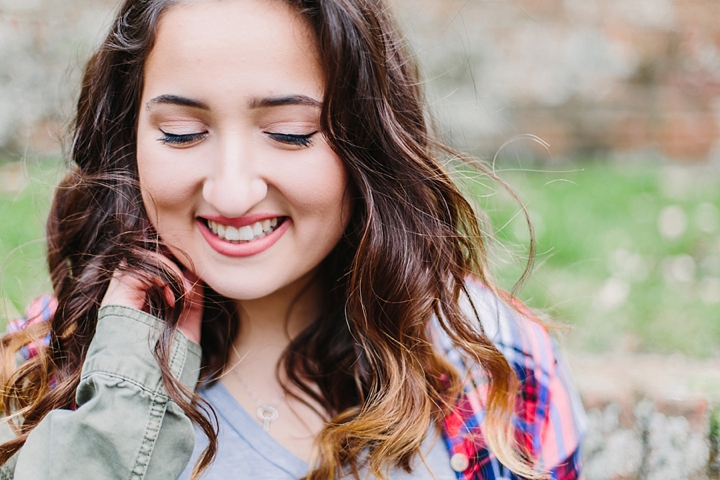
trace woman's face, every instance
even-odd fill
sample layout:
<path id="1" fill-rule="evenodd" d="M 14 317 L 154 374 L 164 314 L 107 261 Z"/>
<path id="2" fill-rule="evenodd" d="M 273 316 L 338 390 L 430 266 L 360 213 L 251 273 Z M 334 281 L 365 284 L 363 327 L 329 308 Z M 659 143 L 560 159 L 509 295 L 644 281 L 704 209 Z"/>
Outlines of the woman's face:
<path id="1" fill-rule="evenodd" d="M 151 221 L 177 258 L 221 295 L 240 300 L 260 299 L 307 279 L 338 242 L 345 227 L 349 208 L 346 192 L 347 179 L 344 166 L 319 132 L 324 85 L 321 67 L 311 31 L 302 18 L 282 2 L 265 0 L 198 1 L 170 8 L 161 19 L 155 45 L 147 61 L 138 126 L 137 157 L 142 196 Z"/>

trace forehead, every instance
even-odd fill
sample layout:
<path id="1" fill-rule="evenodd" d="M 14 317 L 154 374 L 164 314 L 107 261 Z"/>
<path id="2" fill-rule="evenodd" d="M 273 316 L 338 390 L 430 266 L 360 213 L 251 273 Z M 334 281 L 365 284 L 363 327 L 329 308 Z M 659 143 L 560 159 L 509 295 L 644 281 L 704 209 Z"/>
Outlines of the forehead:
<path id="1" fill-rule="evenodd" d="M 145 80 L 151 84 L 159 82 L 182 89 L 190 85 L 199 90 L 229 90 L 241 88 L 248 94 L 289 93 L 272 90 L 315 89 L 315 92 L 292 92 L 297 93 L 316 93 L 322 90 L 322 70 L 313 33 L 306 21 L 298 12 L 284 2 L 275 0 L 205 0 L 174 5 L 164 12 L 158 25 L 155 44 L 146 62 Z M 265 92 L 248 92 L 247 88 L 256 89 L 264 85 Z"/>

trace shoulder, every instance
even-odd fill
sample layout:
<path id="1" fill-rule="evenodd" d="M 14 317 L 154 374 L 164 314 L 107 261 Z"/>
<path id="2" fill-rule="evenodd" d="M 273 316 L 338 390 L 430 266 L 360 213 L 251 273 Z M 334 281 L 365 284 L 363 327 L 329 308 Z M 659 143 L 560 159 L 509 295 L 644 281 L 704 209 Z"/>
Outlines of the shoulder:
<path id="1" fill-rule="evenodd" d="M 579 446 L 585 430 L 585 415 L 567 367 L 558 348 L 545 326 L 541 324 L 528 308 L 508 294 L 502 293 L 498 295 L 481 283 L 471 279 L 467 281 L 468 295 L 461 299 L 461 306 L 471 320 L 478 317 L 484 333 L 505 357 L 519 379 L 519 385 L 513 421 L 518 441 L 537 458 L 543 467 L 551 470 L 572 464 L 577 460 Z M 456 434 L 461 434 L 462 430 L 474 434 L 482 434 L 487 385 L 487 377 L 481 366 L 463 356 L 442 333 L 437 333 L 436 338 L 446 358 L 462 372 L 467 373 L 463 398 L 459 399 L 457 412 L 462 418 L 462 425 L 471 427 L 457 430 Z M 574 478 L 574 475 L 557 475 L 556 478 Z"/>
<path id="2" fill-rule="evenodd" d="M 503 354 L 519 376 L 521 381 L 527 372 L 533 372 L 539 381 L 545 381 L 557 364 L 558 357 L 555 343 L 550 336 L 546 327 L 539 322 L 527 307 L 513 297 L 503 292 L 499 296 L 480 282 L 470 279 L 467 284 L 467 295 L 460 297 L 460 306 L 471 322 L 477 318 L 483 332 Z M 446 336 L 436 327 L 434 332 L 437 340 L 448 359 L 463 371 L 469 368 L 468 360 L 457 351 Z"/>
<path id="3" fill-rule="evenodd" d="M 470 281 L 468 285 L 469 298 L 464 299 L 466 303 L 474 307 L 474 311 L 465 307 L 468 317 L 473 318 L 476 310 L 485 334 L 504 355 L 517 374 L 522 384 L 532 381 L 544 386 L 550 387 L 551 376 L 560 368 L 564 368 L 557 345 L 550 335 L 546 326 L 521 302 L 507 293 L 501 291 L 499 296 L 477 281 Z"/>

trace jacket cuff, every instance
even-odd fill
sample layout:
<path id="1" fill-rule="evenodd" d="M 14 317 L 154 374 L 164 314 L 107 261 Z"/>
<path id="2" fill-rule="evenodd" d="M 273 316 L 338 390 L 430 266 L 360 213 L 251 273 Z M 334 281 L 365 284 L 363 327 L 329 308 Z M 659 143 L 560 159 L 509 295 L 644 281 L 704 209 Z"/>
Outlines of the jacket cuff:
<path id="1" fill-rule="evenodd" d="M 82 371 L 83 380 L 94 373 L 102 373 L 122 378 L 147 390 L 166 395 L 160 370 L 153 354 L 162 326 L 162 320 L 139 310 L 117 305 L 111 305 L 100 308 L 96 332 L 90 345 Z M 198 381 L 201 364 L 201 347 L 188 339 L 179 329 L 174 338 L 169 359 L 169 365 L 172 375 L 190 390 L 194 390 Z"/>

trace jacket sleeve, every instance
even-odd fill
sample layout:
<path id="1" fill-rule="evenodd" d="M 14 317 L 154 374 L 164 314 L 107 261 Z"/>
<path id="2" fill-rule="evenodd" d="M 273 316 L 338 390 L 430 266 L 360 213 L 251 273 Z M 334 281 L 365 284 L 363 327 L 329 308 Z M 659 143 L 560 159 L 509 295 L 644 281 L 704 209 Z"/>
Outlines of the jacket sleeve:
<path id="1" fill-rule="evenodd" d="M 62 479 L 177 479 L 188 463 L 194 447 L 195 437 L 192 423 L 168 396 L 164 388 L 160 371 L 152 352 L 159 333 L 159 320 L 141 311 L 119 306 L 107 306 L 100 310 L 97 328 L 81 372 L 81 381 L 76 394 L 78 408 L 74 411 L 56 410 L 48 414 L 30 434 L 24 446 L 0 471 L 0 479 L 31 480 Z M 169 363 L 171 372 L 188 389 L 195 390 L 201 362 L 201 348 L 178 331 L 172 347 Z"/>

